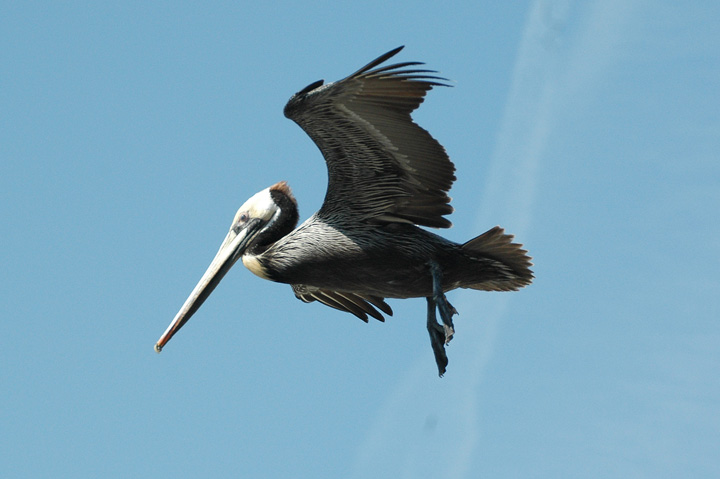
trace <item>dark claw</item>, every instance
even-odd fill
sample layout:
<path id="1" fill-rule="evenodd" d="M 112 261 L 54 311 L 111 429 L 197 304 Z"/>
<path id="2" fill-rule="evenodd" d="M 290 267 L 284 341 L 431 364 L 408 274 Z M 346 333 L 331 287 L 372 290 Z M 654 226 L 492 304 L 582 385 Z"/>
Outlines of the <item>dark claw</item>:
<path id="1" fill-rule="evenodd" d="M 452 315 L 459 315 L 459 313 L 453 305 L 448 301 L 446 296 L 444 296 L 445 302 L 448 307 L 451 314 Z"/>

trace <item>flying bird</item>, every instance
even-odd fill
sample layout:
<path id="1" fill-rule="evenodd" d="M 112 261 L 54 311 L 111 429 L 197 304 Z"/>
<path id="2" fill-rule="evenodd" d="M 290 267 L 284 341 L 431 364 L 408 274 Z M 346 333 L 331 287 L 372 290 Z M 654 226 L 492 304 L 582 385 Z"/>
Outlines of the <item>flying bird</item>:
<path id="1" fill-rule="evenodd" d="M 326 84 L 320 79 L 292 96 L 284 108 L 284 115 L 298 124 L 318 146 L 328 166 L 328 185 L 322 208 L 298 227 L 298 205 L 286 181 L 279 182 L 255 194 L 240 207 L 213 261 L 154 348 L 159 353 L 175 333 L 190 319 L 238 259 L 254 274 L 266 280 L 289 284 L 297 298 L 307 303 L 317 301 L 333 308 L 350 313 L 367 322 L 369 317 L 382 321 L 393 313 L 385 298 L 427 298 L 427 328 L 439 374 L 444 375 L 448 362 L 445 346 L 454 336 L 453 315 L 458 314 L 444 293 L 459 288 L 492 291 L 514 291 L 531 283 L 533 276 L 528 253 L 498 226 L 462 244 L 454 243 L 420 227 L 445 228 L 452 226 L 446 216 L 453 212 L 448 193 L 455 179 L 455 168 L 443 147 L 425 130 L 412 121 L 411 114 L 422 102 L 427 92 L 436 86 L 447 86 L 446 80 L 416 61 L 380 66 L 400 51 L 402 46 L 382 55 L 343 80 Z"/>

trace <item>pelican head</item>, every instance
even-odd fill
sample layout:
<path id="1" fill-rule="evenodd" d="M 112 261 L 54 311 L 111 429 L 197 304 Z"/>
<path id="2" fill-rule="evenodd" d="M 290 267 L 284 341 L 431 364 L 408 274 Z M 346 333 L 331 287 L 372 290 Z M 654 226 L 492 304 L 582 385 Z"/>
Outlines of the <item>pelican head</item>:
<path id="1" fill-rule="evenodd" d="M 227 234 L 213 260 L 171 323 L 155 345 L 155 350 L 159 353 L 172 336 L 192 317 L 235 263 L 245 255 L 251 256 L 261 251 L 294 228 L 297 222 L 297 204 L 286 182 L 281 182 L 259 192 L 246 201 L 237 211 Z M 251 271 L 262 276 L 256 262 L 251 261 L 246 264 Z"/>

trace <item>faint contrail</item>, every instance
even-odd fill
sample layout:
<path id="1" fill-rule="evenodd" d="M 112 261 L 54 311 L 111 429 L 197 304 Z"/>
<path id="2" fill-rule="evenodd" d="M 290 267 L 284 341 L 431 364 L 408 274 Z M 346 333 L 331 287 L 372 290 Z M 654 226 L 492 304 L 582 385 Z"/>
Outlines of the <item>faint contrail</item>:
<path id="1" fill-rule="evenodd" d="M 511 86 L 490 162 L 489 173 L 484 187 L 477 221 L 479 230 L 495 224 L 503 225 L 523 242 L 527 242 L 527 233 L 531 220 L 533 200 L 536 194 L 537 173 L 552 129 L 552 105 L 557 81 L 559 38 L 562 34 L 571 2 L 566 0 L 537 0 L 531 6 L 514 66 Z M 478 403 L 486 367 L 493 355 L 499 327 L 511 299 L 510 295 L 480 296 L 461 294 L 461 302 L 469 302 L 465 310 L 482 312 L 482 320 L 463 324 L 463 332 L 480 341 L 472 357 L 461 359 L 471 364 L 467 385 L 467 395 L 465 415 L 468 419 L 462 442 L 455 449 L 457 457 L 448 468 L 447 477 L 467 477 L 475 457 L 480 436 Z"/>
<path id="2" fill-rule="evenodd" d="M 523 242 L 530 243 L 529 248 L 532 256 L 532 244 L 529 233 L 540 168 L 551 138 L 562 136 L 555 126 L 562 121 L 562 112 L 577 111 L 587 101 L 602 73 L 617 55 L 617 44 L 621 39 L 636 2 L 614 0 L 593 2 L 573 18 L 573 26 L 580 25 L 575 35 L 566 34 L 573 2 L 565 0 L 549 1 L 538 0 L 532 4 L 514 68 L 512 84 L 491 161 L 478 220 L 480 228 L 497 223 L 504 225 Z M 482 298 L 482 306 L 475 295 L 467 294 L 462 298 L 476 302 L 470 310 L 487 310 L 489 301 L 494 306 L 490 314 L 483 313 L 483 323 L 472 323 L 481 329 L 482 351 L 474 356 L 473 371 L 467 393 L 476 399 L 465 402 L 475 408 L 466 412 L 468 417 L 477 418 L 480 388 L 488 362 L 492 357 L 497 334 L 512 296 L 504 295 Z M 456 467 L 448 477 L 466 477 L 481 433 L 476 421 L 470 442 L 464 445 L 465 458 L 456 462 Z"/>
<path id="3" fill-rule="evenodd" d="M 562 134 L 556 127 L 562 115 L 586 101 L 602 72 L 616 55 L 616 44 L 625 27 L 633 1 L 608 0 L 579 5 L 569 0 L 536 0 L 529 10 L 514 68 L 511 86 L 498 133 L 480 203 L 481 208 L 477 218 L 479 230 L 495 224 L 502 224 L 533 252 L 530 230 L 539 172 L 550 140 Z M 475 461 L 482 460 L 477 448 L 480 436 L 478 407 L 485 370 L 493 355 L 497 334 L 513 295 L 482 295 L 461 293 L 453 303 L 470 318 L 478 311 L 478 321 L 462 321 L 462 334 L 455 342 L 471 337 L 477 343 L 471 348 L 453 349 L 453 362 L 466 365 L 464 375 L 457 369 L 444 378 L 441 390 L 430 384 L 418 365 L 397 386 L 378 412 L 359 449 L 353 477 L 370 477 L 380 472 L 398 477 L 477 477 L 471 469 Z M 417 423 L 427 420 L 427 410 L 417 405 L 441 402 L 438 415 L 450 410 L 453 414 L 437 418 L 437 430 L 432 434 L 417 434 Z"/>

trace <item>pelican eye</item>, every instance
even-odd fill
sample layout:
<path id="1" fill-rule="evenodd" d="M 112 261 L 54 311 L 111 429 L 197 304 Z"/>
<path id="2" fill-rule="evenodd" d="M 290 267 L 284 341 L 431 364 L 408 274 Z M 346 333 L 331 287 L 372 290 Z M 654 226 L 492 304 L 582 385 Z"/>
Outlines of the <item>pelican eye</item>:
<path id="1" fill-rule="evenodd" d="M 235 221 L 232 226 L 232 230 L 238 235 L 243 228 L 245 224 L 249 221 L 250 217 L 249 213 L 244 212 L 237 215 Z"/>

